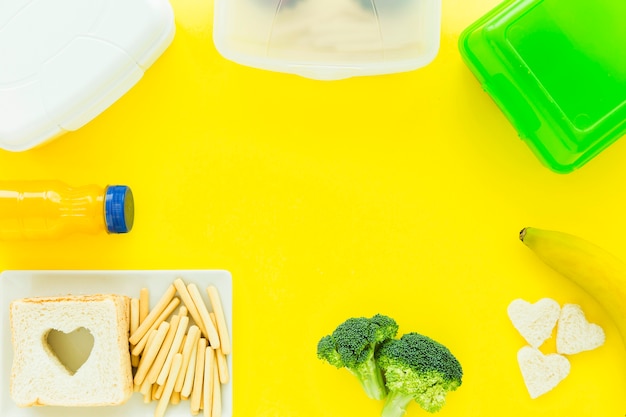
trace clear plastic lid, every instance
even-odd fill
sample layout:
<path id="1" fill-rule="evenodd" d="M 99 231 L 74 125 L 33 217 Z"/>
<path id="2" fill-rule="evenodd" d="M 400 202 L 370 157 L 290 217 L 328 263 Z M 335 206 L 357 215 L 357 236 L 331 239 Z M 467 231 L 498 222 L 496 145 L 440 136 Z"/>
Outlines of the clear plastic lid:
<path id="1" fill-rule="evenodd" d="M 414 70 L 431 62 L 438 52 L 440 40 L 441 0 L 215 0 L 214 40 L 216 47 L 225 58 L 241 64 L 264 69 L 295 74 L 314 79 L 337 79 L 363 75 L 373 75 Z"/>

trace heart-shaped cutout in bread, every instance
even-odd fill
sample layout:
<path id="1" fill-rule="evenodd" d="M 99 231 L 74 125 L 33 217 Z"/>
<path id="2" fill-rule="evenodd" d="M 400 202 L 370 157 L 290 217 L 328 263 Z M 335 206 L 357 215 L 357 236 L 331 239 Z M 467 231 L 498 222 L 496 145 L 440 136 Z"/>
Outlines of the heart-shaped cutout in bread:
<path id="1" fill-rule="evenodd" d="M 54 329 L 50 329 L 46 334 L 44 339 L 46 350 L 52 359 L 58 362 L 70 375 L 74 375 L 90 357 L 94 344 L 94 338 L 90 331 L 84 327 L 80 327 L 68 333 Z"/>
<path id="2" fill-rule="evenodd" d="M 518 363 L 527 389 L 532 399 L 536 398 L 555 388 L 570 372 L 570 361 L 565 357 L 556 353 L 545 355 L 536 348 L 525 346 L 518 351 Z"/>
<path id="3" fill-rule="evenodd" d="M 599 326 L 588 322 L 585 315 L 580 306 L 573 304 L 565 304 L 562 308 L 557 327 L 556 346 L 557 352 L 561 354 L 575 354 L 584 351 L 592 350 L 604 344 L 605 336 L 603 329 Z"/>
<path id="4" fill-rule="evenodd" d="M 533 347 L 537 348 L 542 345 L 544 341 L 551 337 L 552 333 L 560 314 L 560 305 L 554 300 L 548 298 L 544 298 L 539 300 L 534 304 L 521 299 L 514 300 L 508 305 L 507 312 L 509 317 L 513 325 L 524 339 Z"/>

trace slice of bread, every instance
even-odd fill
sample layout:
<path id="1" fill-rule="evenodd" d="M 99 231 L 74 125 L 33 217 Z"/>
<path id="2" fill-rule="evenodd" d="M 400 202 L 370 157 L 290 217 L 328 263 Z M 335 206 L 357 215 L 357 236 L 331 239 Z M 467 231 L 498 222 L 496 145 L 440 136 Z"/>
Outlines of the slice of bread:
<path id="1" fill-rule="evenodd" d="M 534 303 L 531 303 L 521 299 L 514 300 L 508 305 L 507 312 L 509 317 L 513 325 L 531 347 L 538 348 L 551 336 L 560 314 L 560 304 L 551 298 L 543 298 Z"/>
<path id="2" fill-rule="evenodd" d="M 99 295 L 28 298 L 13 301 L 10 306 L 10 317 L 13 351 L 13 361 L 10 387 L 11 397 L 19 407 L 48 405 L 63 406 L 93 406 L 118 405 L 127 401 L 133 393 L 132 373 L 129 350 L 129 297 L 109 294 Z M 47 335 L 53 328 L 66 334 L 80 328 L 87 329 L 93 337 L 93 347 L 88 358 L 75 373 L 70 372 L 52 352 L 47 342 Z"/>
<path id="3" fill-rule="evenodd" d="M 556 348 L 558 353 L 570 355 L 591 350 L 603 345 L 605 340 L 605 334 L 603 330 L 600 326 L 588 322 L 582 309 L 579 305 L 571 304 L 565 304 L 562 308 L 557 327 Z"/>
<path id="4" fill-rule="evenodd" d="M 570 361 L 565 357 L 555 353 L 545 355 L 537 349 L 529 346 L 524 346 L 518 352 L 517 358 L 524 382 L 531 398 L 534 399 L 546 393 L 556 387 L 563 379 L 569 375 L 570 369 Z"/>

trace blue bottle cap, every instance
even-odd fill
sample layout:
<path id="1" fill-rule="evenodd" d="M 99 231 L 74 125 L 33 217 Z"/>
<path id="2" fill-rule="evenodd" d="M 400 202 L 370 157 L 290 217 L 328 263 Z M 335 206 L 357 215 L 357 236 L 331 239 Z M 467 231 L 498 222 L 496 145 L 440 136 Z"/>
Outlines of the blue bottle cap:
<path id="1" fill-rule="evenodd" d="M 134 222 L 134 200 L 132 192 L 128 186 L 118 185 L 113 185 L 106 188 L 104 208 L 106 226 L 108 233 L 126 233 L 131 230 Z"/>

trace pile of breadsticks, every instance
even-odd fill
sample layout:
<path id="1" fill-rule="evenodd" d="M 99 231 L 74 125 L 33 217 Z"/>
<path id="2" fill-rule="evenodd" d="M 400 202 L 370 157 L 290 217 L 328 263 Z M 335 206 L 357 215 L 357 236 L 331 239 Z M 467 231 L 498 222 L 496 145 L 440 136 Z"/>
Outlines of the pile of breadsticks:
<path id="1" fill-rule="evenodd" d="M 153 308 L 149 307 L 149 292 L 147 288 L 142 288 L 139 298 L 131 298 L 130 319 L 130 338 L 131 360 L 134 371 L 134 389 L 144 395 L 144 402 L 158 401 L 154 417 L 162 417 L 169 404 L 177 404 L 184 400 L 190 400 L 191 415 L 196 415 L 203 411 L 205 417 L 221 417 L 221 385 L 227 383 L 229 379 L 227 356 L 230 352 L 231 345 L 222 303 L 216 287 L 211 285 L 206 289 L 211 309 L 207 307 L 197 286 L 193 283 L 186 285 L 182 278 L 177 278 Z"/>

